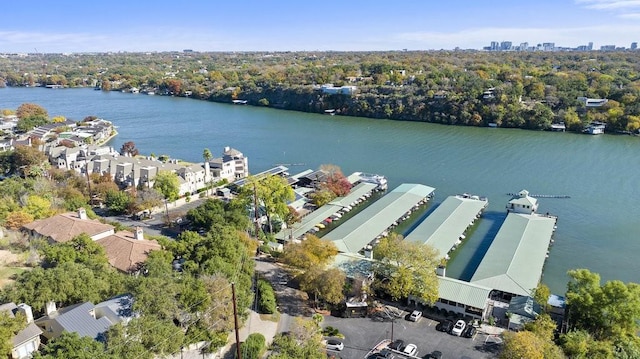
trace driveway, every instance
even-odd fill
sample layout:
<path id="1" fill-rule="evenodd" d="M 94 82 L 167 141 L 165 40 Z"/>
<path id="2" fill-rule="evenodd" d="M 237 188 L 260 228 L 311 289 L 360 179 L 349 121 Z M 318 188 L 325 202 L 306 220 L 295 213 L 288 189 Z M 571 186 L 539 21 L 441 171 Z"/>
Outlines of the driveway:
<path id="1" fill-rule="evenodd" d="M 437 350 L 443 352 L 443 358 L 461 358 L 480 359 L 497 358 L 497 354 L 484 345 L 486 334 L 478 334 L 472 339 L 453 336 L 449 334 L 440 332 L 435 329 L 437 322 L 423 317 L 417 323 L 406 320 L 402 317 L 392 320 L 379 317 L 373 318 L 339 318 L 326 315 L 322 327 L 331 326 L 336 328 L 345 336 L 344 343 L 345 347 L 343 351 L 335 353 L 344 359 L 363 359 L 373 346 L 385 339 L 402 339 L 407 344 L 412 343 L 418 346 L 418 358 Z"/>
<path id="2" fill-rule="evenodd" d="M 277 332 L 289 332 L 294 317 L 301 316 L 309 317 L 311 314 L 310 309 L 304 299 L 307 294 L 291 286 L 291 277 L 283 268 L 265 258 L 258 257 L 255 262 L 256 264 L 255 270 L 261 276 L 269 281 L 272 285 L 276 294 L 278 309 L 281 314 Z"/>

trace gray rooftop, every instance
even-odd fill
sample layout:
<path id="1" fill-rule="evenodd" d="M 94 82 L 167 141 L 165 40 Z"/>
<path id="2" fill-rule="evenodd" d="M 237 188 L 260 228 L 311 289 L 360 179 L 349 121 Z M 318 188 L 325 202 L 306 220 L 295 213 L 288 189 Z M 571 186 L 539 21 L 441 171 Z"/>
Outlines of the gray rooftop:
<path id="1" fill-rule="evenodd" d="M 422 200 L 429 197 L 433 193 L 435 189 L 431 187 L 419 184 L 402 184 L 368 207 L 326 235 L 324 239 L 334 241 L 339 251 L 344 252 L 357 253 L 368 244 L 374 240 L 385 231 L 396 221 L 402 217 Z"/>
<path id="2" fill-rule="evenodd" d="M 59 314 L 54 320 L 67 332 L 76 332 L 82 337 L 84 336 L 97 339 L 104 333 L 105 333 L 112 324 L 107 317 L 103 317 L 99 319 L 95 319 L 91 313 L 94 309 L 94 305 L 90 302 L 86 302 L 70 308 L 71 309 Z"/>
<path id="3" fill-rule="evenodd" d="M 549 244 L 554 231 L 556 218 L 542 215 L 510 213 L 501 227 L 492 243 L 471 279 L 472 283 L 509 293 L 525 296 L 531 295 L 531 291 L 538 285 L 543 269 Z"/>
<path id="4" fill-rule="evenodd" d="M 465 231 L 473 222 L 478 214 L 487 206 L 488 201 L 479 199 L 467 198 L 460 196 L 450 196 L 443 202 L 424 220 L 411 232 L 405 238 L 405 240 L 427 244 L 438 250 L 440 257 L 446 257 L 447 253 L 454 247 Z"/>

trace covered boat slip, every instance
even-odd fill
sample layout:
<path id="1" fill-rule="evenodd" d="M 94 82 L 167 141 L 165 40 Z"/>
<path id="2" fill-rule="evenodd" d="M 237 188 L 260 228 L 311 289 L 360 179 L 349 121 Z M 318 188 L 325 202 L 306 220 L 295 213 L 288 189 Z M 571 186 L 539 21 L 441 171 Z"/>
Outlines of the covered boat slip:
<path id="1" fill-rule="evenodd" d="M 509 213 L 470 281 L 472 283 L 506 293 L 525 296 L 530 296 L 533 289 L 537 287 L 541 277 L 548 249 L 556 224 L 556 217 L 536 214 L 527 214 Z"/>
<path id="2" fill-rule="evenodd" d="M 376 185 L 368 183 L 361 183 L 353 188 L 349 194 L 344 197 L 340 197 L 310 213 L 302 219 L 300 223 L 293 224 L 292 228 L 284 229 L 276 235 L 276 239 L 283 241 L 294 239 L 298 239 L 317 225 L 349 205 L 375 189 Z"/>
<path id="3" fill-rule="evenodd" d="M 438 250 L 439 254 L 441 258 L 447 258 L 447 253 L 452 250 L 462 237 L 467 228 L 472 225 L 475 220 L 488 204 L 487 200 L 476 197 L 464 196 L 450 196 L 443 202 L 424 220 L 412 231 L 405 238 L 405 240 L 427 244 Z"/>
<path id="4" fill-rule="evenodd" d="M 330 240 L 334 242 L 340 252 L 353 253 L 357 253 L 367 245 L 373 241 L 380 235 L 415 207 L 429 199 L 432 195 L 435 189 L 431 187 L 419 184 L 402 184 L 368 207 L 342 224 L 337 228 L 325 235 L 324 239 Z"/>

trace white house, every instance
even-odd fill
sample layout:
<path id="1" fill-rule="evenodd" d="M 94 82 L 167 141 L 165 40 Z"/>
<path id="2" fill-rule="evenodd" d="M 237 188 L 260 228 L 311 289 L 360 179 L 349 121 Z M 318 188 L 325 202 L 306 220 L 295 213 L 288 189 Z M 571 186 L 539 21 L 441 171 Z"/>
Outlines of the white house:
<path id="1" fill-rule="evenodd" d="M 220 180 L 225 179 L 229 182 L 232 182 L 238 179 L 244 178 L 249 175 L 248 166 L 248 157 L 244 156 L 241 152 L 236 149 L 226 146 L 224 150 L 222 157 L 213 159 L 209 161 L 210 169 L 214 180 L 218 179 Z"/>
<path id="2" fill-rule="evenodd" d="M 531 214 L 536 212 L 538 207 L 538 202 L 536 198 L 529 196 L 529 192 L 526 190 L 522 190 L 513 199 L 508 202 L 507 207 L 507 211 L 510 212 L 527 214 Z"/>
<path id="3" fill-rule="evenodd" d="M 26 327 L 18 332 L 11 340 L 12 344 L 11 359 L 22 359 L 31 358 L 33 352 L 37 351 L 40 345 L 40 336 L 42 333 L 41 329 L 35 324 L 31 307 L 24 303 L 17 305 L 12 302 L 0 305 L 0 312 L 6 312 L 10 317 L 14 318 L 16 314 L 21 313 L 25 318 L 27 323 Z"/>

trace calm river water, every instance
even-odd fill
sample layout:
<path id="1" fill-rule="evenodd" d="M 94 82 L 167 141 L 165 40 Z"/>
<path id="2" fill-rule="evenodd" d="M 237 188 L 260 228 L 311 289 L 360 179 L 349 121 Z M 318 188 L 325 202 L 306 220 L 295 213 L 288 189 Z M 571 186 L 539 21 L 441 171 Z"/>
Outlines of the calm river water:
<path id="1" fill-rule="evenodd" d="M 599 273 L 604 280 L 618 279 L 627 282 L 639 282 L 640 262 L 636 256 L 640 254 L 640 138 L 627 136 L 597 136 L 504 129 L 461 127 L 336 116 L 329 116 L 214 103 L 189 99 L 96 91 L 86 89 L 0 88 L 0 108 L 16 109 L 22 103 L 36 103 L 46 108 L 51 116 L 62 115 L 76 121 L 92 114 L 111 121 L 118 127 L 119 134 L 112 144 L 117 149 L 126 141 L 133 141 L 143 154 L 163 154 L 193 162 L 202 161 L 203 148 L 208 148 L 217 156 L 224 146 L 235 147 L 249 157 L 251 173 L 256 173 L 278 164 L 294 164 L 290 169 L 291 174 L 327 163 L 339 165 L 346 174 L 356 171 L 379 173 L 388 176 L 390 188 L 406 182 L 427 184 L 436 188 L 435 204 L 451 195 L 464 192 L 487 196 L 491 204 L 484 218 L 450 264 L 447 276 L 469 279 L 476 267 L 479 255 L 484 253 L 505 216 L 505 206 L 510 197 L 505 193 L 526 189 L 533 194 L 570 195 L 570 199 L 540 199 L 539 211 L 559 215 L 558 228 L 542 280 L 557 294 L 565 293 L 568 269 L 586 268 Z"/>

